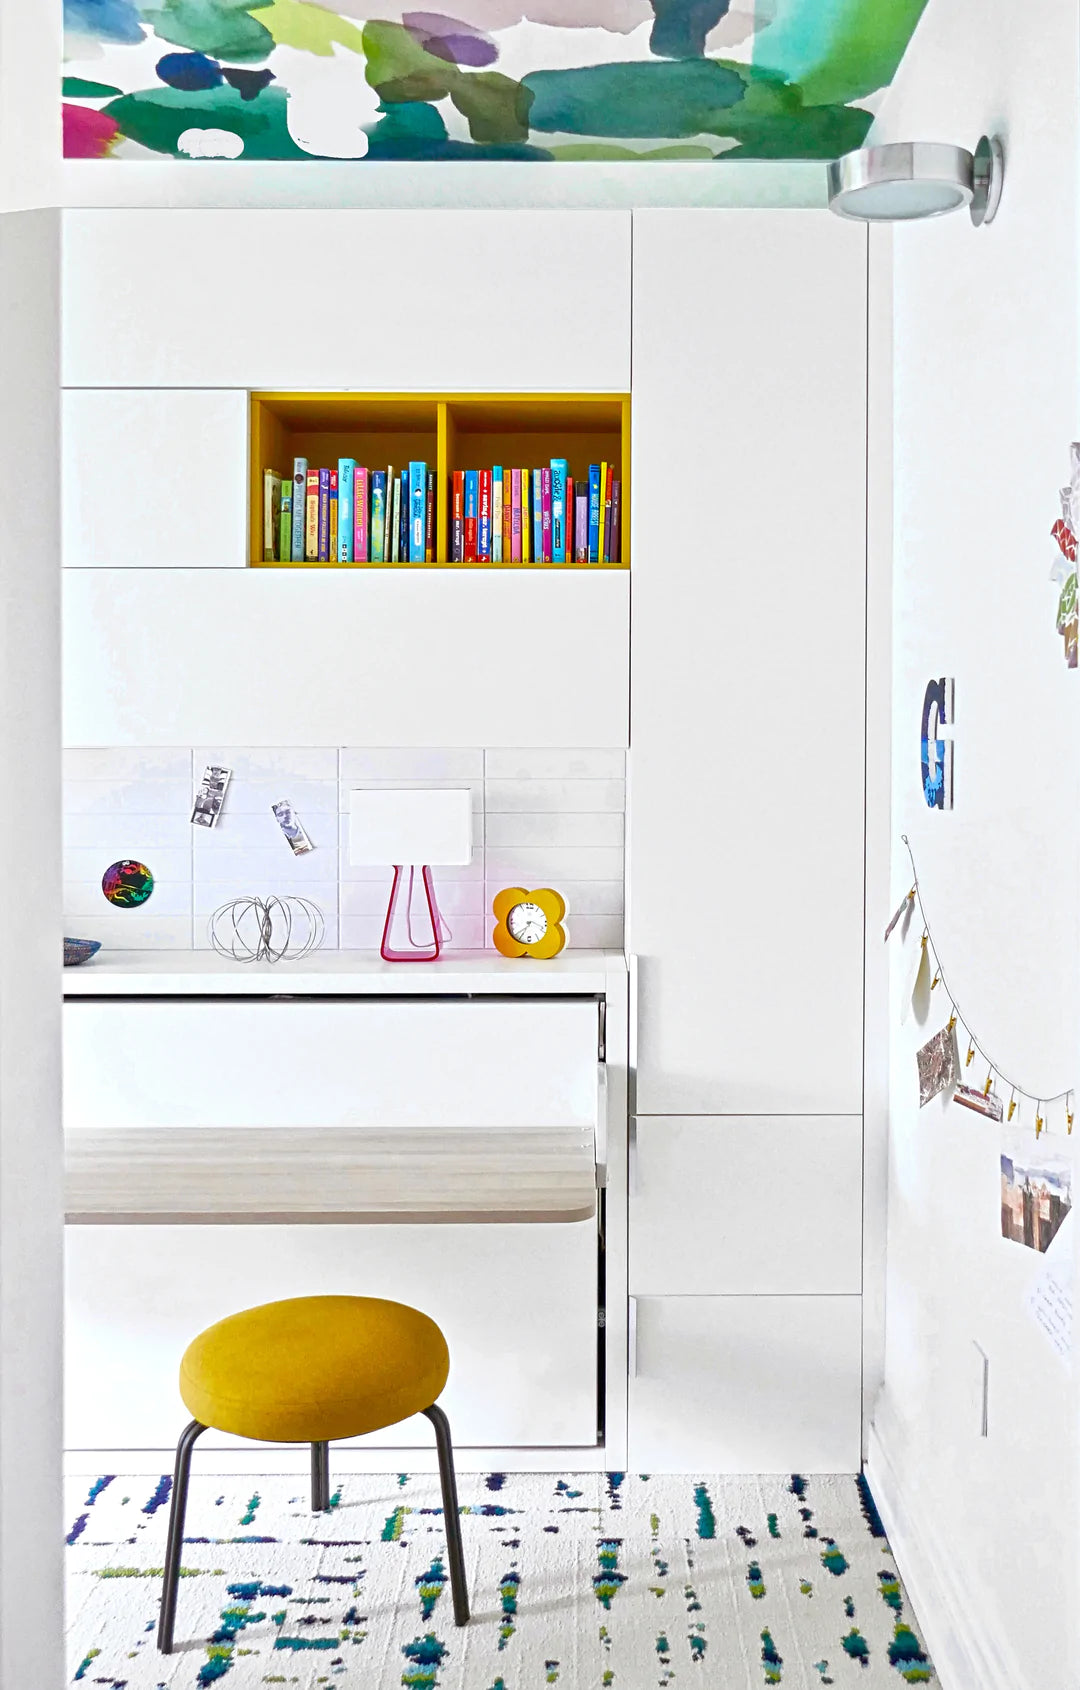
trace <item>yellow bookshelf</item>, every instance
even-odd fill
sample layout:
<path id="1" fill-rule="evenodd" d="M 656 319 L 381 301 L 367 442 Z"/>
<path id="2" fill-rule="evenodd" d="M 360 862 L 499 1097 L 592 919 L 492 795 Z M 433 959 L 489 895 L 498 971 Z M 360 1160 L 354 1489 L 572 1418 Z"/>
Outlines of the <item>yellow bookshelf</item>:
<path id="1" fill-rule="evenodd" d="M 253 392 L 250 399 L 250 461 L 249 558 L 253 568 L 446 568 L 629 569 L 630 399 L 624 394 L 363 394 L 328 392 Z M 263 474 L 270 467 L 289 477 L 296 456 L 306 457 L 311 467 L 334 467 L 340 457 L 351 457 L 375 470 L 391 463 L 400 470 L 411 460 L 423 460 L 436 471 L 437 561 L 430 564 L 395 564 L 266 562 L 262 556 Z M 564 564 L 450 563 L 450 492 L 454 470 L 541 465 L 555 457 L 566 457 L 574 483 L 587 479 L 589 464 L 606 460 L 619 466 L 622 508 L 621 562 L 614 564 Z"/>

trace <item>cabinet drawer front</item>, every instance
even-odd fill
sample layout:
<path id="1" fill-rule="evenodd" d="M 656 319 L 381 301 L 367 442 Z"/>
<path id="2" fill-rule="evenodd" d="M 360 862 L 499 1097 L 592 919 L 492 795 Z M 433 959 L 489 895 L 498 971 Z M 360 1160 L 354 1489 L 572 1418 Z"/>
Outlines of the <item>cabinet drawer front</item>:
<path id="1" fill-rule="evenodd" d="M 67 1230 L 66 1444 L 68 1448 L 169 1448 L 187 1418 L 176 1384 L 182 1350 L 201 1329 L 234 1311 L 278 1298 L 326 1293 L 383 1296 L 422 1308 L 444 1329 L 451 1355 L 450 1381 L 442 1399 L 460 1445 L 594 1444 L 596 1440 L 596 1226 L 587 1222 L 564 1226 L 188 1227 L 80 1227 Z M 357 1442 L 380 1447 L 431 1445 L 429 1423 L 419 1417 Z M 207 1433 L 208 1446 L 237 1446 L 241 1440 Z"/>
<path id="2" fill-rule="evenodd" d="M 744 1117 L 647 1117 L 634 1122 L 631 1155 L 630 1226 L 630 1291 L 643 1295 L 858 1294 L 861 1289 L 862 1177 L 862 1122 L 857 1116 L 748 1116 Z"/>
<path id="3" fill-rule="evenodd" d="M 736 1472 L 855 1472 L 860 1465 L 861 1341 L 861 1299 L 857 1297 L 678 1297 L 633 1300 L 629 1419 L 629 1463 L 635 1470 Z"/>
<path id="4" fill-rule="evenodd" d="M 447 1000 L 197 1001 L 109 999 L 65 1004 L 64 1066 L 66 1126 L 79 1129 L 200 1127 L 589 1127 L 597 1120 L 598 1009 L 594 1000 L 472 1002 Z"/>

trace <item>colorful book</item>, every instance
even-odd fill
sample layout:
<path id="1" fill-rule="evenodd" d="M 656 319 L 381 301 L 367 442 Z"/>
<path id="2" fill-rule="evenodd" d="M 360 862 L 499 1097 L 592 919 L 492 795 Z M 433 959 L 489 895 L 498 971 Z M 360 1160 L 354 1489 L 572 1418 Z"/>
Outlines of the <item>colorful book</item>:
<path id="1" fill-rule="evenodd" d="M 540 469 L 541 485 L 541 524 L 542 562 L 547 563 L 553 562 L 552 535 L 552 490 L 553 480 L 551 467 L 545 466 Z"/>
<path id="2" fill-rule="evenodd" d="M 279 539 L 277 554 L 278 559 L 283 562 L 291 561 L 291 548 L 292 528 L 291 524 L 292 484 L 291 477 L 282 480 L 280 496 Z"/>
<path id="3" fill-rule="evenodd" d="M 503 471 L 499 465 L 491 470 L 491 540 L 490 555 L 491 561 L 501 563 L 503 559 Z"/>
<path id="4" fill-rule="evenodd" d="M 477 555 L 480 561 L 490 562 L 492 549 L 492 470 L 484 469 L 478 472 L 479 481 Z"/>
<path id="5" fill-rule="evenodd" d="M 386 476 L 384 471 L 378 470 L 371 473 L 371 508 L 369 530 L 369 560 L 373 563 L 381 563 L 385 561 L 385 538 Z"/>
<path id="6" fill-rule="evenodd" d="M 562 563 L 566 561 L 566 502 L 568 467 L 566 459 L 553 459 L 550 466 L 551 540 L 551 562 Z"/>
<path id="7" fill-rule="evenodd" d="M 392 561 L 393 551 L 393 527 L 395 472 L 393 465 L 388 465 L 386 473 L 384 527 L 383 560 L 388 563 Z"/>
<path id="8" fill-rule="evenodd" d="M 612 491 L 611 546 L 610 562 L 621 563 L 621 484 L 619 480 L 614 480 Z"/>
<path id="9" fill-rule="evenodd" d="M 603 525 L 603 562 L 607 563 L 611 561 L 611 531 L 613 466 L 610 462 L 604 466 L 605 476 L 603 487 L 603 507 L 602 511 Z"/>
<path id="10" fill-rule="evenodd" d="M 410 482 L 408 469 L 403 469 L 400 476 L 400 491 L 398 513 L 398 561 L 405 563 L 409 561 L 410 553 L 409 537 L 410 515 Z"/>
<path id="11" fill-rule="evenodd" d="M 507 556 L 510 562 L 519 563 L 522 559 L 522 516 L 521 493 L 521 469 L 513 468 L 510 473 L 511 480 L 509 508 L 510 512 L 510 540 Z"/>
<path id="12" fill-rule="evenodd" d="M 305 514 L 305 561 L 310 563 L 319 561 L 319 470 L 309 470 L 306 479 Z"/>
<path id="13" fill-rule="evenodd" d="M 318 561 L 325 562 L 330 559 L 329 539 L 330 473 L 328 468 L 319 468 L 318 513 Z"/>
<path id="14" fill-rule="evenodd" d="M 282 476 L 271 469 L 264 469 L 263 553 L 263 561 L 268 562 L 276 561 L 280 513 Z"/>
<path id="15" fill-rule="evenodd" d="M 292 484 L 292 517 L 291 562 L 303 562 L 305 557 L 305 515 L 308 463 L 305 457 L 295 457 Z"/>
<path id="16" fill-rule="evenodd" d="M 566 481 L 565 506 L 565 561 L 571 564 L 574 560 L 575 496 L 575 483 L 573 477 L 568 474 Z"/>
<path id="17" fill-rule="evenodd" d="M 339 562 L 354 562 L 355 531 L 354 510 L 354 488 L 356 465 L 354 458 L 339 458 L 338 469 L 338 505 L 337 546 L 334 554 Z"/>
<path id="18" fill-rule="evenodd" d="M 588 538 L 587 545 L 587 562 L 592 563 L 600 562 L 601 529 L 601 465 L 590 465 L 589 470 Z"/>
<path id="19" fill-rule="evenodd" d="M 464 545 L 463 562 L 474 562 L 478 560 L 479 477 L 477 471 L 466 470 L 464 484 Z"/>
<path id="20" fill-rule="evenodd" d="M 435 561 L 436 531 L 436 472 L 428 469 L 426 478 L 425 501 L 425 539 L 424 562 L 431 563 Z"/>
<path id="21" fill-rule="evenodd" d="M 399 474 L 393 473 L 389 497 L 390 512 L 388 524 L 389 532 L 388 561 L 394 563 L 400 562 L 400 528 L 401 482 Z"/>
<path id="22" fill-rule="evenodd" d="M 527 565 L 532 559 L 531 481 L 531 473 L 524 467 L 521 471 L 521 544 L 522 548 L 521 561 Z"/>
<path id="23" fill-rule="evenodd" d="M 583 564 L 589 562 L 589 493 L 587 485 L 577 485 L 575 489 L 574 556 L 576 562 Z"/>
<path id="24" fill-rule="evenodd" d="M 329 540 L 328 561 L 337 561 L 338 551 L 339 504 L 339 471 L 329 470 Z"/>
<path id="25" fill-rule="evenodd" d="M 532 560 L 536 563 L 544 562 L 543 543 L 543 494 L 541 469 L 537 468 L 531 472 L 532 494 Z"/>
<path id="26" fill-rule="evenodd" d="M 508 468 L 503 470 L 502 483 L 502 523 L 501 556 L 503 562 L 508 563 L 512 560 L 513 533 L 512 508 L 512 470 Z"/>
<path id="27" fill-rule="evenodd" d="M 355 562 L 369 562 L 369 502 L 368 471 L 366 467 L 357 466 L 354 473 L 354 533 L 353 556 Z"/>
<path id="28" fill-rule="evenodd" d="M 460 563 L 464 558 L 464 472 L 456 469 L 453 473 L 452 488 L 451 519 L 451 562 Z"/>
<path id="29" fill-rule="evenodd" d="M 425 542 L 427 491 L 427 464 L 421 461 L 411 461 L 408 470 L 408 487 L 409 493 L 408 516 L 408 562 L 422 564 L 425 560 Z"/>

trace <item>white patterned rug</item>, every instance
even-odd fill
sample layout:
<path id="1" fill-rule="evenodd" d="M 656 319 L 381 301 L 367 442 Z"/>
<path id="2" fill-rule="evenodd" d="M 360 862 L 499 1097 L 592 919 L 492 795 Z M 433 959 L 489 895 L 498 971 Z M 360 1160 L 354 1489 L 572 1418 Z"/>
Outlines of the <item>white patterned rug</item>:
<path id="1" fill-rule="evenodd" d="M 224 1681 L 224 1690 L 254 1690 L 254 1686 L 354 1686 L 358 1690 L 624 1690 L 744 1690 L 768 1684 L 799 1690 L 835 1685 L 867 1690 L 927 1682 L 934 1676 L 870 1498 L 854 1478 L 462 1474 L 458 1478 L 473 1619 L 467 1630 L 453 1626 L 438 1485 L 435 1476 L 349 1476 L 339 1483 L 328 1515 L 314 1516 L 296 1478 L 216 1479 L 194 1475 L 191 1484 L 174 1656 L 159 1656 L 154 1641 L 171 1482 L 113 1476 L 69 1482 L 69 1626 L 72 1680 L 119 1690 L 197 1690 Z"/>

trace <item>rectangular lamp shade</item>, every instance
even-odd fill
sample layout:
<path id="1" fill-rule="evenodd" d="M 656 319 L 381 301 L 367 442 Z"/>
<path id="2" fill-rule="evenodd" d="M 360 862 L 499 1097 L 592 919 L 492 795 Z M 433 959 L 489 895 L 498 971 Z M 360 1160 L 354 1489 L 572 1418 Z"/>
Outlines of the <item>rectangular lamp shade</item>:
<path id="1" fill-rule="evenodd" d="M 470 789 L 382 789 L 350 791 L 349 863 L 356 866 L 423 865 L 468 865 L 472 854 L 472 818 Z"/>

